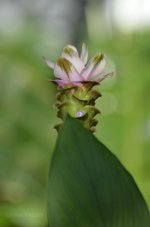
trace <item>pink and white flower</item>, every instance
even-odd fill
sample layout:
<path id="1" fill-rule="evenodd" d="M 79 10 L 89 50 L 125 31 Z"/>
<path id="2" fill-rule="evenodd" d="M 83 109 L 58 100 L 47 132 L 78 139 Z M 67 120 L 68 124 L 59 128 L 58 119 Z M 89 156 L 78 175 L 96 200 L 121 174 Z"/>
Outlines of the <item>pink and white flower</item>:
<path id="1" fill-rule="evenodd" d="M 106 63 L 106 59 L 105 55 L 100 53 L 96 55 L 88 61 L 88 50 L 85 44 L 83 44 L 80 56 L 75 46 L 69 45 L 64 48 L 60 58 L 57 60 L 56 64 L 49 60 L 45 59 L 46 64 L 52 69 L 53 69 L 56 79 L 51 81 L 55 83 L 60 87 L 63 88 L 68 85 L 75 86 L 80 86 L 81 83 L 86 82 L 95 82 L 99 83 L 108 76 L 112 75 L 112 73 L 105 75 L 103 73 Z"/>

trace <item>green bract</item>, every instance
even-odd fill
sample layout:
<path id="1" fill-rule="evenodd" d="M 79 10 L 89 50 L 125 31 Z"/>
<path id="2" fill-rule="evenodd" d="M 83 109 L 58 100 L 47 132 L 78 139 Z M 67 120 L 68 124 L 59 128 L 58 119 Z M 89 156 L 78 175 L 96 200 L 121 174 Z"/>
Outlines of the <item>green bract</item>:
<path id="1" fill-rule="evenodd" d="M 91 82 L 85 82 L 80 85 L 81 86 L 76 86 L 60 90 L 57 96 L 57 100 L 56 104 L 55 104 L 58 109 L 57 116 L 63 120 L 64 121 L 67 115 L 68 114 L 74 118 L 78 119 L 82 123 L 84 127 L 92 131 L 95 131 L 95 126 L 97 125 L 98 121 L 94 118 L 100 111 L 96 108 L 94 107 L 96 99 L 102 95 L 98 92 L 92 89 L 97 83 Z M 58 130 L 60 128 L 61 124 L 59 124 L 54 127 Z"/>

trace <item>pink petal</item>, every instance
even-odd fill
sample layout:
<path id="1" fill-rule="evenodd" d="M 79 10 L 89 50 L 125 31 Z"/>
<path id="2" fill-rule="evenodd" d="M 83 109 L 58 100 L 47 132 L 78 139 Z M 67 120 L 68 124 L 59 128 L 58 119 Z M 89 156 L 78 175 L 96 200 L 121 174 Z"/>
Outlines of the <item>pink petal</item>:
<path id="1" fill-rule="evenodd" d="M 57 79 L 59 80 L 49 80 L 49 81 L 54 83 L 58 85 L 59 87 L 64 88 L 66 86 L 64 85 L 70 84 L 68 82 L 60 79 L 61 80 Z"/>
<path id="2" fill-rule="evenodd" d="M 74 64 L 73 66 L 70 62 L 71 66 L 71 72 L 69 73 L 69 77 L 72 82 L 82 81 L 83 79 L 83 78 L 79 73 L 74 66 Z"/>
<path id="3" fill-rule="evenodd" d="M 88 50 L 85 44 L 83 42 L 81 53 L 80 58 L 84 63 L 86 65 L 88 58 Z"/>
<path id="4" fill-rule="evenodd" d="M 78 72 L 79 73 L 83 70 L 84 66 L 84 62 L 79 58 L 79 55 L 75 47 L 71 45 L 69 45 L 65 47 L 62 53 L 62 57 L 66 59 L 71 62 L 71 63 Z"/>
<path id="5" fill-rule="evenodd" d="M 92 78 L 102 73 L 103 70 L 105 66 L 105 56 L 102 54 L 97 54 L 99 55 L 95 55 L 89 62 L 85 68 L 82 72 L 81 74 L 85 80 L 92 80 Z"/>
<path id="6" fill-rule="evenodd" d="M 59 58 L 54 69 L 54 73 L 56 77 L 63 80 L 64 81 L 68 81 L 68 83 L 75 81 L 83 80 L 82 79 L 82 78 L 75 68 L 74 67 L 67 59 L 63 58 Z"/>

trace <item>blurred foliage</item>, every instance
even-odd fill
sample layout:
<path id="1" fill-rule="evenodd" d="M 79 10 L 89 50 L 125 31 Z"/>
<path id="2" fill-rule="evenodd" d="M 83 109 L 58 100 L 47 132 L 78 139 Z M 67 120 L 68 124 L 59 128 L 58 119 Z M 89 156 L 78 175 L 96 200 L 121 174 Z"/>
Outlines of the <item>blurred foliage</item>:
<path id="1" fill-rule="evenodd" d="M 31 227 L 43 227 L 47 225 L 47 186 L 48 168 L 51 156 L 56 140 L 57 134 L 53 127 L 55 123 L 59 122 L 55 115 L 56 111 L 53 107 L 55 101 L 56 89 L 54 85 L 48 83 L 47 79 L 50 75 L 50 71 L 44 64 L 42 57 L 47 51 L 48 46 L 43 46 L 41 31 L 36 28 L 33 33 L 31 28 L 25 28 L 22 33 L 10 38 L 8 35 L 1 34 L 0 39 L 0 141 L 0 216 L 0 226 L 6 227 L 10 226 Z M 118 33 L 114 34 L 111 39 L 107 38 L 100 40 L 87 40 L 86 42 L 90 50 L 90 54 L 96 53 L 100 50 L 108 55 L 108 62 L 112 69 L 115 65 L 116 72 L 114 77 L 103 82 L 101 86 L 96 88 L 102 93 L 102 97 L 97 101 L 97 105 L 103 114 L 99 117 L 99 124 L 97 128 L 96 136 L 102 140 L 119 158 L 129 171 L 131 172 L 150 207 L 150 154 L 149 150 L 150 146 L 150 68 L 149 64 L 150 54 L 150 32 L 142 33 L 134 33 L 126 35 Z M 50 53 L 52 58 L 55 59 L 56 53 Z"/>

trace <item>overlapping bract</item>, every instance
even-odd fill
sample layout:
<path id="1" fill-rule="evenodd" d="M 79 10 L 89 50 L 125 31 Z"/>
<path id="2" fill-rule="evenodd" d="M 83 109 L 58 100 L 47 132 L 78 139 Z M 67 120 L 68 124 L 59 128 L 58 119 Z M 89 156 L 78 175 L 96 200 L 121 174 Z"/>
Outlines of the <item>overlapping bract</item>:
<path id="1" fill-rule="evenodd" d="M 100 82 L 106 77 L 111 75 L 111 73 L 104 75 L 103 72 L 106 64 L 105 55 L 100 53 L 96 55 L 88 61 L 88 50 L 85 44 L 83 44 L 80 56 L 75 46 L 69 45 L 64 48 L 60 58 L 57 60 L 56 64 L 49 60 L 45 59 L 46 63 L 50 68 L 54 70 L 54 74 L 56 78 L 55 80 L 50 80 L 55 83 L 60 87 L 63 88 L 68 85 L 76 86 L 80 86 L 81 83 L 91 81 L 99 83 Z"/>

